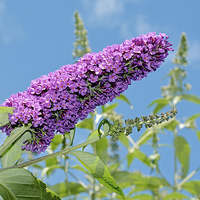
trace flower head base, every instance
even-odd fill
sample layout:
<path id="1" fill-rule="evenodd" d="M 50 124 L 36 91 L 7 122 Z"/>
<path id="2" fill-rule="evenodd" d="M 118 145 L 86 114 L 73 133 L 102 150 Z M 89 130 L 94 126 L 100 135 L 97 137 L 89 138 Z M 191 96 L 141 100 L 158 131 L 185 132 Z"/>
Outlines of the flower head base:
<path id="1" fill-rule="evenodd" d="M 70 65 L 66 65 L 54 72 L 32 81 L 30 87 L 24 92 L 12 95 L 2 106 L 15 107 L 14 113 L 10 117 L 10 126 L 0 128 L 8 135 L 16 127 L 29 123 L 33 123 L 30 131 L 32 135 L 32 140 L 25 141 L 24 149 L 37 152 L 39 153 L 47 148 L 56 132 L 63 133 L 68 132 L 73 128 L 79 119 L 84 120 L 89 113 L 94 111 L 97 106 L 103 105 L 112 100 L 126 90 L 132 81 L 140 80 L 150 72 L 155 71 L 161 64 L 168 55 L 168 51 L 172 50 L 171 45 L 167 40 L 168 36 L 164 34 L 155 35 L 155 33 L 150 33 L 126 41 L 119 45 L 107 46 L 102 52 L 96 53 L 88 53 L 81 58 L 77 63 Z"/>

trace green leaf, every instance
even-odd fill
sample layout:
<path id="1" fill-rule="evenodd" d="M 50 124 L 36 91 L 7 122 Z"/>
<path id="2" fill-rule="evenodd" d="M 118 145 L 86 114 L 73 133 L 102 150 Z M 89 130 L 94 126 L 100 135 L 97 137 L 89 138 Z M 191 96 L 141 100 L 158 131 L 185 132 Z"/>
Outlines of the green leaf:
<path id="1" fill-rule="evenodd" d="M 162 99 L 157 99 L 150 103 L 148 106 L 149 107 L 153 106 L 155 104 L 166 104 L 169 102 L 164 98 Z"/>
<path id="2" fill-rule="evenodd" d="M 60 143 L 61 145 L 61 143 L 63 139 L 63 135 L 55 135 L 53 139 L 52 138 L 51 147 L 52 151 L 53 151 L 57 148 Z"/>
<path id="3" fill-rule="evenodd" d="M 191 102 L 198 104 L 200 104 L 200 98 L 198 96 L 189 94 L 183 94 L 182 97 L 184 99 Z"/>
<path id="4" fill-rule="evenodd" d="M 118 194 L 124 199 L 125 199 L 125 197 L 122 190 L 121 189 L 116 183 L 113 177 L 111 176 L 109 171 L 107 167 L 101 160 L 99 157 L 93 154 L 85 152 L 79 151 L 74 151 L 70 153 L 70 154 L 74 155 L 89 172 L 95 178 L 102 184 L 106 187 L 110 189 L 114 192 Z"/>
<path id="5" fill-rule="evenodd" d="M 113 177 L 120 186 L 122 188 L 126 188 L 143 181 L 143 178 L 141 174 L 133 173 L 126 171 L 115 171 L 112 175 Z"/>
<path id="6" fill-rule="evenodd" d="M 180 193 L 174 192 L 172 193 L 168 194 L 162 199 L 165 200 L 179 199 L 190 199 L 190 198 Z"/>
<path id="7" fill-rule="evenodd" d="M 132 107 L 133 107 L 131 103 L 125 95 L 121 94 L 120 94 L 119 98 L 117 95 L 116 99 L 118 99 L 124 101 L 130 105 Z"/>
<path id="8" fill-rule="evenodd" d="M 196 113 L 198 114 L 195 114 L 188 118 L 183 125 L 183 127 L 194 129 L 196 129 L 196 123 L 195 122 L 196 118 L 200 117 L 200 113 Z"/>
<path id="9" fill-rule="evenodd" d="M 100 138 L 102 133 L 101 130 L 101 126 L 103 125 L 104 134 L 108 134 L 111 128 L 110 122 L 106 119 L 104 119 L 99 123 L 98 130 L 99 136 Z"/>
<path id="10" fill-rule="evenodd" d="M 199 140 L 200 142 L 200 131 L 196 130 L 196 133 Z"/>
<path id="11" fill-rule="evenodd" d="M 196 196 L 196 195 L 200 195 L 200 188 L 199 190 L 200 186 L 200 181 L 197 181 L 193 180 L 195 181 L 190 181 L 185 183 L 182 185 L 182 189 L 189 191 L 190 193 Z"/>
<path id="12" fill-rule="evenodd" d="M 153 111 L 153 114 L 157 114 L 161 109 L 168 105 L 168 101 L 165 99 L 159 99 L 155 100 L 147 106 L 150 107 L 154 105 L 155 103 L 156 105 L 156 106 Z"/>
<path id="13" fill-rule="evenodd" d="M 75 132 L 76 126 L 75 128 L 70 130 L 69 137 L 70 142 L 69 143 L 66 148 L 68 148 L 68 147 L 73 145 L 73 141 L 75 136 Z"/>
<path id="14" fill-rule="evenodd" d="M 109 133 L 110 129 L 111 128 L 110 123 L 104 123 L 103 126 L 103 130 L 104 134 L 105 134 Z"/>
<path id="15" fill-rule="evenodd" d="M 154 167 L 153 164 L 149 158 L 144 153 L 137 149 L 134 149 L 134 151 L 130 153 L 128 153 L 127 158 L 128 164 L 128 168 L 132 162 L 134 158 L 137 158 L 146 165 L 150 167 Z"/>
<path id="16" fill-rule="evenodd" d="M 11 135 L 8 137 L 6 139 L 2 145 L 0 147 L 0 156 L 1 158 L 4 154 L 4 152 L 6 152 L 9 147 L 10 149 L 10 145 L 14 143 L 15 141 L 21 137 L 23 133 L 27 131 L 32 125 L 33 124 L 30 124 L 26 125 L 21 126 L 23 127 L 18 127 L 14 129 L 11 131 Z"/>
<path id="17" fill-rule="evenodd" d="M 46 167 L 49 167 L 53 165 L 57 165 L 58 164 L 57 157 L 52 157 L 54 158 L 50 158 L 46 160 L 45 159 Z"/>
<path id="18" fill-rule="evenodd" d="M 155 115 L 156 114 L 166 106 L 169 104 L 157 104 L 153 110 L 153 115 Z"/>
<path id="19" fill-rule="evenodd" d="M 177 156 L 180 163 L 181 163 L 183 175 L 182 178 L 184 178 L 187 174 L 189 168 L 190 154 L 190 147 L 188 143 L 187 142 L 184 137 L 180 136 L 176 136 L 174 140 L 175 151 L 176 155 Z"/>
<path id="20" fill-rule="evenodd" d="M 153 200 L 154 198 L 154 197 L 148 194 L 139 194 L 137 195 L 136 195 L 130 199 L 132 199 L 135 200 L 133 199 L 140 200 Z"/>
<path id="21" fill-rule="evenodd" d="M 106 137 L 105 138 L 101 138 L 103 139 L 96 141 L 98 142 L 93 143 L 92 145 L 94 149 L 94 151 L 104 163 L 106 163 L 108 156 L 107 150 L 108 148 L 108 141 Z"/>
<path id="22" fill-rule="evenodd" d="M 0 127 L 4 126 L 9 123 L 9 117 L 8 113 L 12 114 L 14 109 L 16 108 L 12 107 L 4 107 L 0 106 Z"/>
<path id="23" fill-rule="evenodd" d="M 168 182 L 164 179 L 163 178 L 151 177 L 143 177 L 143 178 L 136 180 L 135 184 L 134 182 L 135 187 L 130 193 L 142 192 L 146 190 L 153 191 L 157 190 L 164 187 L 169 186 Z"/>
<path id="24" fill-rule="evenodd" d="M 134 184 L 138 177 L 134 174 L 126 171 L 115 171 L 115 172 L 111 174 L 120 187 L 121 188 L 126 188 L 134 185 Z M 104 187 L 100 188 L 100 189 L 97 194 L 97 197 L 107 197 L 107 194 L 111 192 L 110 191 L 108 188 Z"/>
<path id="25" fill-rule="evenodd" d="M 7 117 L 9 117 L 8 114 L 9 113 L 0 113 L 0 127 L 7 125 L 9 122 L 9 118 Z"/>
<path id="26" fill-rule="evenodd" d="M 153 177 L 149 176 L 145 176 L 140 173 L 141 172 L 136 172 L 132 173 L 127 171 L 116 171 L 113 173 L 112 174 L 113 177 L 122 189 L 127 188 L 131 186 L 132 187 L 131 194 L 136 192 L 148 190 L 153 190 L 162 188 L 169 185 L 165 179 L 161 178 Z M 100 190 L 99 193 L 106 194 L 110 191 L 104 188 Z"/>
<path id="27" fill-rule="evenodd" d="M 35 177 L 34 177 L 32 173 L 27 170 L 20 168 L 22 169 L 13 169 L 5 170 L 0 172 L 0 193 L 3 199 L 10 200 L 26 200 L 24 199 L 34 200 L 39 199 L 44 200 L 48 199 L 49 200 L 61 200 L 61 199 L 58 195 L 51 191 L 46 188 L 46 184 L 45 184 L 41 181 Z"/>
<path id="28" fill-rule="evenodd" d="M 103 106 L 105 107 L 102 107 L 103 113 L 107 113 L 106 112 L 114 110 L 116 106 L 117 108 L 118 104 L 119 103 L 115 103 L 115 104 L 108 105 L 107 107 Z"/>
<path id="29" fill-rule="evenodd" d="M 13 114 L 13 110 L 16 108 L 12 107 L 6 107 L 0 106 L 0 113 L 8 113 Z"/>
<path id="30" fill-rule="evenodd" d="M 93 118 L 87 118 L 77 124 L 76 127 L 81 128 L 92 130 L 93 130 Z"/>
<path id="31" fill-rule="evenodd" d="M 1 158 L 1 164 L 3 168 L 10 167 L 14 165 L 17 159 L 18 160 L 20 158 L 23 152 L 22 150 L 22 146 L 24 146 L 23 142 L 31 138 L 31 134 L 27 131 L 27 132 L 23 134 L 20 138 L 21 139 L 18 139 L 5 155 Z"/>
<path id="32" fill-rule="evenodd" d="M 73 182 L 61 182 L 63 183 L 59 183 L 55 185 L 49 187 L 49 189 L 53 191 L 61 197 L 63 198 L 71 195 L 77 195 L 83 192 L 87 192 L 87 188 L 86 190 L 81 184 Z"/>
<path id="33" fill-rule="evenodd" d="M 200 113 L 196 113 L 198 114 L 195 114 L 188 118 L 186 121 L 187 122 L 194 120 L 199 117 L 200 117 Z"/>

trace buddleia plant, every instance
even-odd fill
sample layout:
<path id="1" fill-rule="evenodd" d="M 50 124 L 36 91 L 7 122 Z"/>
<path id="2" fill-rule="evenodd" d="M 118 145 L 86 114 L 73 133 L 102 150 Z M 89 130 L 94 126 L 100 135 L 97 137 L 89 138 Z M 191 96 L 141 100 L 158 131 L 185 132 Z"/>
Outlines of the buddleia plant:
<path id="1" fill-rule="evenodd" d="M 108 46 L 98 53 L 87 53 L 91 51 L 88 45 L 87 34 L 82 21 L 77 11 L 75 14 L 75 28 L 76 41 L 74 44 L 74 58 L 79 58 L 77 62 L 73 64 L 64 65 L 59 69 L 32 81 L 26 91 L 11 95 L 1 106 L 0 126 L 0 130 L 8 135 L 4 143 L 0 148 L 1 162 L 3 167 L 0 171 L 0 175 L 9 168 L 19 168 L 26 167 L 45 160 L 46 167 L 39 166 L 42 171 L 42 180 L 44 175 L 48 175 L 58 168 L 64 170 L 65 174 L 65 181 L 59 185 L 55 185 L 50 188 L 55 192 L 59 193 L 61 187 L 67 190 L 65 194 L 69 196 L 73 194 L 74 188 L 78 194 L 77 187 L 90 195 L 91 199 L 95 199 L 99 193 L 101 186 L 96 180 L 115 193 L 120 195 L 125 200 L 125 196 L 122 190 L 110 173 L 108 168 L 105 164 L 108 160 L 108 143 L 107 136 L 111 136 L 115 140 L 119 139 L 121 133 L 128 136 L 132 132 L 132 128 L 136 127 L 139 132 L 143 125 L 148 128 L 168 120 L 176 114 L 176 110 L 165 114 L 145 116 L 134 120 L 126 120 L 123 126 L 120 120 L 112 119 L 110 123 L 109 111 L 113 111 L 117 104 L 106 106 L 105 105 L 117 97 L 127 102 L 126 97 L 120 95 L 126 90 L 130 84 L 143 79 L 150 73 L 157 70 L 168 55 L 173 50 L 166 34 L 162 33 L 156 35 L 156 33 L 150 33 L 126 40 L 121 44 L 115 44 Z M 84 183 L 71 183 L 68 179 L 68 173 L 77 180 L 79 180 L 75 173 L 71 172 L 71 167 L 67 161 L 71 155 L 75 156 L 83 165 L 91 175 L 87 177 L 91 184 L 87 187 Z M 73 145 L 73 141 L 75 136 L 75 128 L 79 120 L 85 120 L 76 127 L 90 129 L 92 132 L 85 142 L 77 145 Z M 18 164 L 18 160 L 24 151 L 36 152 L 38 154 L 47 150 L 50 154 L 22 163 Z M 138 148 L 144 141 L 146 137 L 142 137 L 137 144 L 137 154 L 138 158 L 144 161 L 151 167 L 153 163 Z M 94 154 L 82 150 L 91 143 L 94 150 Z M 98 106 L 102 106 L 102 113 L 98 114 L 95 110 Z M 62 163 L 57 158 L 62 156 L 64 159 Z M 76 133 L 77 137 L 82 137 L 83 134 Z M 131 154 L 130 163 L 133 158 Z M 58 152 L 56 148 L 61 148 Z M 14 154 L 19 151 L 19 155 Z M 82 151 L 76 151 L 81 148 Z M 87 116 L 91 113 L 91 117 Z M 62 143 L 62 147 L 58 145 Z"/>
<path id="2" fill-rule="evenodd" d="M 88 39 L 87 35 L 87 31 L 84 26 L 83 22 L 78 12 L 79 11 L 75 11 L 74 15 L 75 21 L 75 30 L 74 35 L 75 33 L 76 41 L 74 43 L 74 49 L 72 54 L 74 59 L 78 59 L 87 53 L 89 53 L 91 52 L 91 48 L 90 48 Z"/>
<path id="3" fill-rule="evenodd" d="M 163 86 L 162 89 L 162 93 L 163 97 L 169 101 L 170 105 L 171 105 L 174 107 L 180 101 L 183 96 L 182 95 L 186 93 L 191 89 L 191 85 L 188 83 L 184 83 L 184 81 L 187 75 L 187 70 L 186 72 L 185 68 L 188 64 L 187 60 L 186 59 L 188 52 L 187 38 L 185 33 L 182 33 L 180 43 L 178 49 L 178 50 L 174 59 L 172 62 L 176 65 L 176 67 L 170 70 L 169 74 L 167 76 L 170 78 L 169 83 L 167 86 Z"/>
<path id="4" fill-rule="evenodd" d="M 187 37 L 185 33 L 183 32 L 181 36 L 181 40 L 179 45 L 178 50 L 174 59 L 172 62 L 176 65 L 181 66 L 187 66 L 188 62 L 187 62 L 186 58 L 188 54 L 188 50 Z"/>

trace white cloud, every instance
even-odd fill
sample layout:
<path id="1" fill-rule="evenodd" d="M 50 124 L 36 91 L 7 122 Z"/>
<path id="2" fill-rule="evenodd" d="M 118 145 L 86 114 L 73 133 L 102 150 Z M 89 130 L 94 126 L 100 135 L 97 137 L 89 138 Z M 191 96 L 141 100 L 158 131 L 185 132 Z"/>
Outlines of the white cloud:
<path id="1" fill-rule="evenodd" d="M 123 2 L 119 0 L 97 0 L 95 5 L 94 6 L 94 11 L 96 15 L 99 19 L 106 19 L 112 17 L 114 15 L 119 13 L 123 11 Z"/>
<path id="2" fill-rule="evenodd" d="M 93 26 L 105 26 L 108 28 L 113 28 L 120 24 L 120 17 L 124 11 L 124 1 L 118 0 L 92 0 L 94 1 L 88 0 L 83 0 L 81 1 L 88 15 L 88 20 L 92 25 Z"/>
<path id="3" fill-rule="evenodd" d="M 104 27 L 112 29 L 113 28 L 118 28 L 119 31 L 123 39 L 125 38 L 129 38 L 133 37 L 150 32 L 166 32 L 168 31 L 168 27 L 163 26 L 163 27 L 158 26 L 150 23 L 146 15 L 140 14 L 135 14 L 134 12 L 130 13 L 129 12 L 127 16 L 126 7 L 127 6 L 133 6 L 133 11 L 134 9 L 134 5 L 143 1 L 141 0 L 92 0 L 94 1 L 88 0 L 83 0 L 79 1 L 81 2 L 86 11 L 88 19 L 87 19 L 90 24 L 94 27 Z"/>
<path id="4" fill-rule="evenodd" d="M 3 42 L 7 44 L 14 41 L 19 40 L 21 40 L 25 38 L 25 35 L 23 31 L 19 25 L 13 18 L 12 16 L 7 13 L 7 10 L 5 2 L 2 0 L 0 0 L 0 38 L 2 41 Z"/>

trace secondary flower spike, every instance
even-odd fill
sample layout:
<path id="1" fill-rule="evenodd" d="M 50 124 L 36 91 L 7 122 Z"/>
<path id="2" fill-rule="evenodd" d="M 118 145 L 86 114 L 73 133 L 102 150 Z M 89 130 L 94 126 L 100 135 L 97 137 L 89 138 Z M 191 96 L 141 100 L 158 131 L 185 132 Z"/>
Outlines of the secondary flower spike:
<path id="1" fill-rule="evenodd" d="M 116 44 L 107 47 L 98 53 L 89 53 L 85 55 L 75 64 L 62 66 L 59 70 L 50 73 L 32 81 L 30 86 L 26 91 L 11 95 L 2 105 L 8 107 L 15 107 L 14 112 L 9 118 L 10 124 L 0 128 L 9 136 L 11 131 L 15 128 L 31 122 L 32 126 L 29 131 L 32 135 L 31 139 L 24 142 L 25 145 L 23 149 L 39 153 L 44 151 L 50 144 L 56 132 L 63 134 L 70 131 L 80 119 L 85 119 L 89 113 L 94 111 L 97 106 L 106 104 L 109 101 L 111 101 L 125 91 L 131 83 L 131 81 L 136 81 L 146 77 L 148 73 L 156 70 L 168 55 L 168 51 L 172 51 L 171 44 L 167 41 L 168 37 L 166 34 L 159 34 L 151 33 L 124 41 L 121 45 Z"/>

